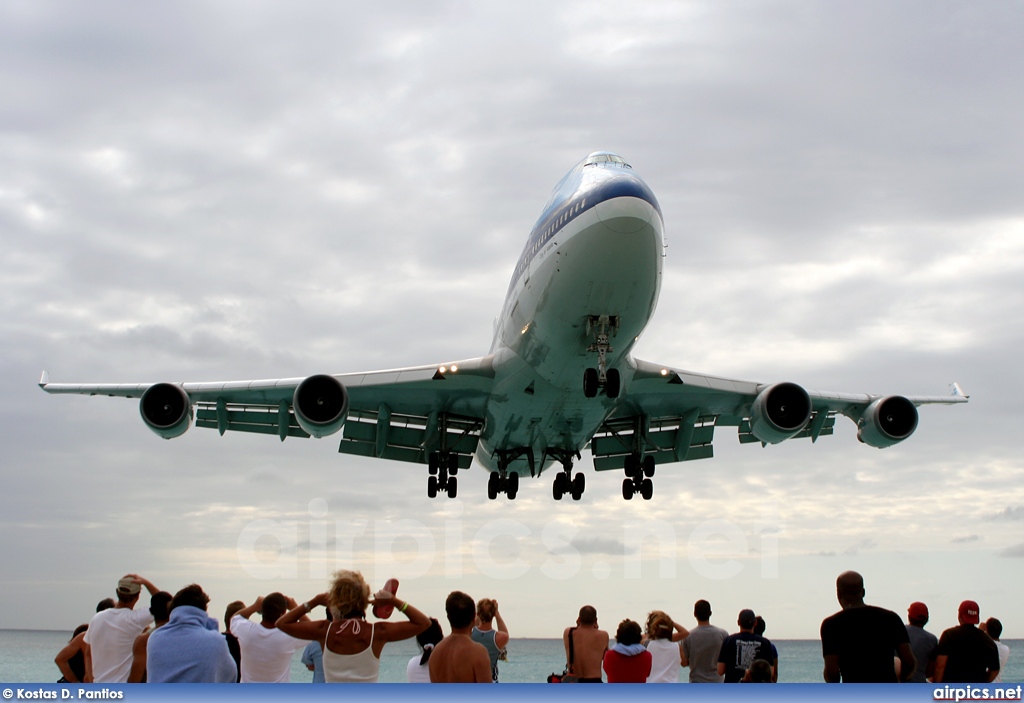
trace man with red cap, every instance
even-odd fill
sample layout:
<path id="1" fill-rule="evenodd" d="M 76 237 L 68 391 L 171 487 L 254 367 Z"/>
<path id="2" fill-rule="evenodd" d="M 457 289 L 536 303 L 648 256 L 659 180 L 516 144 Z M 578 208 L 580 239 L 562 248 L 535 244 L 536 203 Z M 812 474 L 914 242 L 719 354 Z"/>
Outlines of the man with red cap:
<path id="1" fill-rule="evenodd" d="M 926 604 L 919 602 L 914 602 L 908 608 L 908 623 L 906 628 L 912 651 L 916 661 L 915 672 L 908 682 L 917 683 L 926 683 L 928 679 L 934 675 L 936 649 L 938 644 L 938 640 L 935 635 L 923 629 L 929 619 L 929 612 Z"/>
<path id="2" fill-rule="evenodd" d="M 934 682 L 965 683 L 989 683 L 998 676 L 1000 665 L 998 651 L 994 642 L 987 634 L 976 627 L 980 619 L 980 610 L 977 602 L 966 600 L 960 604 L 958 611 L 959 625 L 943 632 L 938 645 L 935 669 Z"/>

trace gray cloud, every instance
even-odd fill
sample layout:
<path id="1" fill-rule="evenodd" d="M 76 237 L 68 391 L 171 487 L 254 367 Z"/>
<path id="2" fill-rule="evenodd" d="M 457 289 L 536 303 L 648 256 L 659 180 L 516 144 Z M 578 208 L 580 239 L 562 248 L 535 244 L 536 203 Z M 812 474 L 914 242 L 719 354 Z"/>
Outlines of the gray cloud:
<path id="1" fill-rule="evenodd" d="M 1024 506 L 1008 506 L 1003 510 L 991 516 L 990 519 L 998 521 L 1019 521 L 1024 520 Z"/>
<path id="2" fill-rule="evenodd" d="M 1020 543 L 1003 549 L 998 555 L 1002 557 L 1015 558 L 1020 558 L 1024 557 L 1024 543 Z"/>
<path id="3" fill-rule="evenodd" d="M 976 542 L 981 541 L 982 538 L 976 534 L 969 535 L 952 538 L 950 541 L 954 544 L 964 544 Z"/>
<path id="4" fill-rule="evenodd" d="M 617 556 L 621 556 L 636 553 L 637 548 L 633 546 L 629 546 L 620 540 L 598 537 L 586 537 L 573 539 L 570 544 L 581 554 L 597 554 Z"/>

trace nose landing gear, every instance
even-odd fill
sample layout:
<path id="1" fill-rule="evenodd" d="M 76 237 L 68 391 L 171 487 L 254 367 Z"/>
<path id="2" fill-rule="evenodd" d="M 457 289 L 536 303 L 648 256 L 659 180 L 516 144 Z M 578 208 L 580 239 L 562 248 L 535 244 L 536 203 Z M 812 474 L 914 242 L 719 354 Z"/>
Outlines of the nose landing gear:
<path id="1" fill-rule="evenodd" d="M 618 369 L 613 368 L 609 369 L 607 365 L 607 354 L 613 351 L 610 341 L 610 336 L 616 335 L 619 325 L 619 317 L 604 315 L 600 316 L 592 315 L 587 318 L 588 336 L 594 334 L 594 340 L 587 348 L 587 352 L 596 352 L 598 356 L 598 366 L 585 369 L 583 380 L 583 388 L 585 397 L 591 398 L 596 396 L 599 389 L 603 388 L 608 398 L 618 398 L 621 387 L 621 378 Z"/>

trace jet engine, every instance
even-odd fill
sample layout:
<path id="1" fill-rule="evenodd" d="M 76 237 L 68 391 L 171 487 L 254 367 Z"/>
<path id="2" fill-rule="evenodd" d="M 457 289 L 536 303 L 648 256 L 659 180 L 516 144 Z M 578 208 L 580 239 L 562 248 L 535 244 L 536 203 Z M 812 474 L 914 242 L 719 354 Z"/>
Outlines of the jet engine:
<path id="1" fill-rule="evenodd" d="M 341 383 L 332 376 L 321 374 L 307 377 L 296 387 L 293 397 L 293 409 L 298 423 L 303 430 L 312 436 L 318 438 L 330 435 L 341 429 L 347 418 L 349 400 L 347 391 Z"/>
<path id="2" fill-rule="evenodd" d="M 191 399 L 181 386 L 168 383 L 159 383 L 150 387 L 143 393 L 140 403 L 140 413 L 147 426 L 158 435 L 166 439 L 177 438 L 187 431 L 193 418 L 193 411 Z"/>
<path id="3" fill-rule="evenodd" d="M 812 405 L 808 393 L 799 385 L 787 381 L 770 386 L 759 393 L 752 405 L 750 421 L 750 431 L 758 440 L 770 444 L 778 443 L 790 438 L 804 428 L 810 418 Z"/>
<path id="4" fill-rule="evenodd" d="M 888 396 L 874 400 L 865 410 L 858 423 L 858 440 L 875 448 L 889 447 L 909 437 L 916 429 L 918 422 L 918 411 L 914 404 L 908 399 L 902 396 Z"/>

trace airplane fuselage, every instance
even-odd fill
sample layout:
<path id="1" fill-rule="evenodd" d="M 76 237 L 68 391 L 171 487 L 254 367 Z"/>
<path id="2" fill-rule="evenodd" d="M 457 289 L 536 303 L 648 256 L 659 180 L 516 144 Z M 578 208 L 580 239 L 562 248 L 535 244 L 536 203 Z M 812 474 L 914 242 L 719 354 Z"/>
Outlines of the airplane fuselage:
<path id="1" fill-rule="evenodd" d="M 663 223 L 660 208 L 651 190 L 631 168 L 614 155 L 594 154 L 571 170 L 557 187 L 529 238 L 512 277 L 490 352 L 494 353 L 495 381 L 476 458 L 487 468 L 498 469 L 503 451 L 530 448 L 537 473 L 552 463 L 551 454 L 581 452 L 594 433 L 614 411 L 617 399 L 603 393 L 594 399 L 585 397 L 583 385 L 584 370 L 598 366 L 598 353 L 591 350 L 605 320 L 608 344 L 605 367 L 618 371 L 625 389 L 631 376 L 630 351 L 655 310 L 661 285 L 663 250 Z M 524 454 L 507 464 L 509 472 L 529 473 L 531 464 Z"/>

